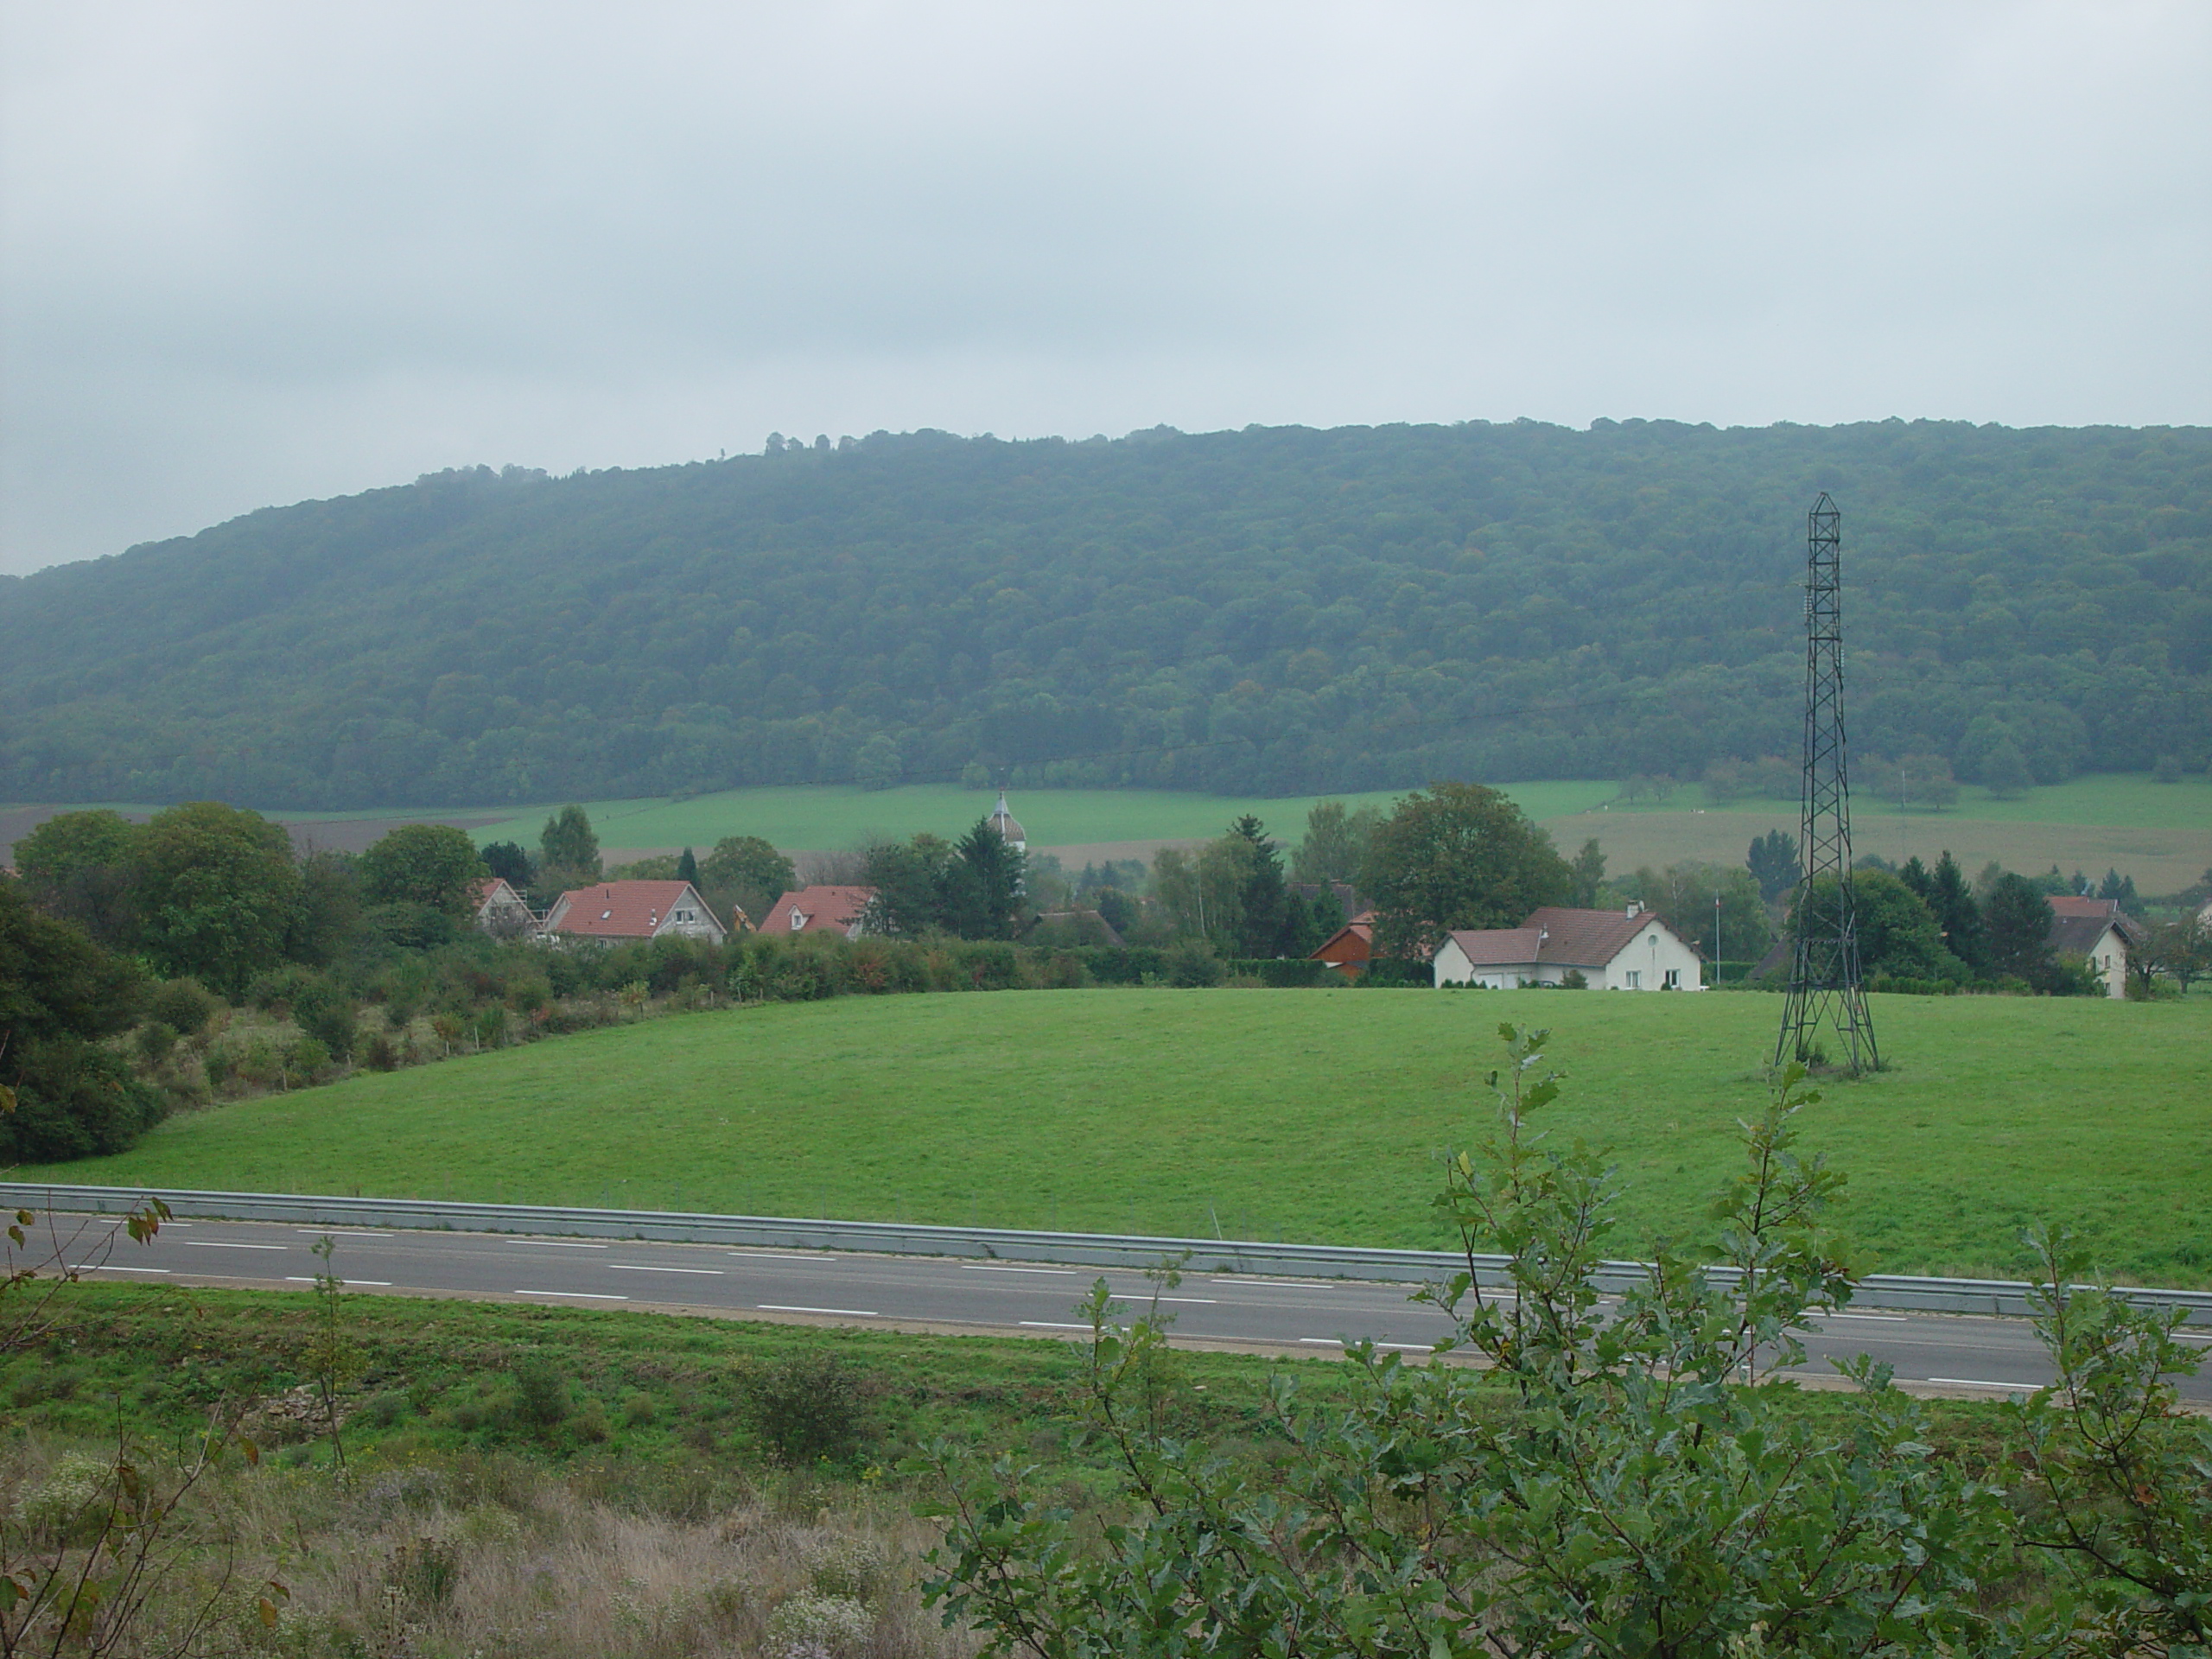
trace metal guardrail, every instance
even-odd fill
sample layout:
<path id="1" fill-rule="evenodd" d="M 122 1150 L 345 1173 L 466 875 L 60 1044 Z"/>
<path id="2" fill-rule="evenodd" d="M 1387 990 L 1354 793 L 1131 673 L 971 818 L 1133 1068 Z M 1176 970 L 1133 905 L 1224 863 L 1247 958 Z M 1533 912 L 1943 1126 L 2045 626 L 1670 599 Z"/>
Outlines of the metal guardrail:
<path id="1" fill-rule="evenodd" d="M 1417 1283 L 1441 1279 L 1466 1265 L 1455 1253 L 1379 1248 L 1056 1232 L 903 1224 L 483 1204 L 433 1200 L 0 1183 L 0 1204 L 113 1215 L 158 1197 L 180 1217 L 493 1233 L 583 1236 L 1141 1268 L 1185 1253 L 1190 1271 Z M 2031 1287 L 2023 1282 L 1877 1274 L 1858 1281 L 1854 1307 L 2024 1317 Z M 2119 1293 L 2138 1306 L 2185 1309 L 2190 1323 L 2212 1325 L 2212 1292 L 2124 1287 Z M 1608 1262 L 1599 1274 L 1600 1288 L 1619 1293 L 1645 1281 L 1648 1267 L 1636 1262 Z M 1486 1283 L 1503 1283 L 1504 1257 L 1478 1256 L 1478 1276 Z"/>

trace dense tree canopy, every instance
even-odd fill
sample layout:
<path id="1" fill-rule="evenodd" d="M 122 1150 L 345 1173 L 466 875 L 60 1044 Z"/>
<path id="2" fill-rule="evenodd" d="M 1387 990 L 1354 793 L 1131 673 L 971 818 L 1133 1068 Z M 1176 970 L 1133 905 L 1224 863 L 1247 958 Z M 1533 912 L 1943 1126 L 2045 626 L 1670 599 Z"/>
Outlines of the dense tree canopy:
<path id="1" fill-rule="evenodd" d="M 1939 760 L 1965 779 L 2008 785 L 2097 768 L 2205 764 L 2212 719 L 2212 431 L 2006 429 L 1927 422 L 1740 429 L 1600 421 L 1586 432 L 1528 423 L 1005 442 L 923 433 L 639 473 L 449 473 L 355 497 L 257 512 L 192 537 L 0 582 L 0 798 L 174 800 L 213 796 L 299 808 L 588 798 L 755 784 L 996 776 L 1018 784 L 1136 784 L 1276 793 L 1413 785 L 1435 777 L 1694 776 L 1713 762 L 1756 784 L 1764 758 L 1796 753 L 1803 508 L 1824 487 L 1843 503 L 1854 747 L 1940 791 Z"/>
<path id="2" fill-rule="evenodd" d="M 940 931 L 969 939 L 1004 939 L 1013 937 L 1020 912 L 1026 866 L 1024 852 L 1005 841 L 988 818 L 982 818 L 954 843 L 925 831 L 905 842 L 885 842 L 869 849 L 861 874 L 864 882 L 876 890 L 869 906 L 868 924 L 873 931 L 910 937 Z"/>
<path id="3" fill-rule="evenodd" d="M 2055 918 L 2051 905 L 2028 878 L 2009 872 L 1996 881 L 1982 910 L 1987 960 L 1992 972 L 2024 980 L 2039 987 L 2050 980 L 2053 957 L 2047 940 Z"/>
<path id="4" fill-rule="evenodd" d="M 744 836 L 721 838 L 698 866 L 700 886 L 725 915 L 733 903 L 756 922 L 764 919 L 778 898 L 799 886 L 792 862 L 761 836 Z"/>
<path id="5" fill-rule="evenodd" d="M 1405 797 L 1374 832 L 1360 885 L 1376 909 L 1375 946 L 1382 955 L 1431 956 L 1450 930 L 1516 927 L 1538 906 L 1564 902 L 1573 894 L 1574 875 L 1541 830 L 1508 797 L 1483 785 L 1441 783 Z"/>
<path id="6" fill-rule="evenodd" d="M 111 949 L 127 950 L 137 943 L 137 914 L 130 892 L 132 868 L 140 843 L 141 830 L 113 810 L 98 809 L 56 815 L 40 824 L 15 845 L 13 858 L 30 898 L 48 913 L 78 924 L 94 939 Z"/>
<path id="7" fill-rule="evenodd" d="M 100 1039 L 128 1027 L 138 1010 L 142 988 L 139 973 L 127 962 L 110 955 L 79 928 L 33 909 L 16 880 L 0 877 L 0 1160 L 56 1159 L 120 1150 L 158 1116 L 159 1103 Z"/>
<path id="8" fill-rule="evenodd" d="M 359 865 L 363 896 L 373 904 L 412 904 L 457 918 L 468 913 L 474 885 L 488 873 L 467 832 L 450 825 L 414 824 L 399 827 L 384 836 L 360 855 Z"/>
<path id="9" fill-rule="evenodd" d="M 196 802 L 159 811 L 144 827 L 137 847 L 135 897 L 148 955 L 166 975 L 194 976 L 212 986 L 232 991 L 282 958 L 302 893 L 302 874 L 285 830 L 256 813 L 213 802 Z"/>

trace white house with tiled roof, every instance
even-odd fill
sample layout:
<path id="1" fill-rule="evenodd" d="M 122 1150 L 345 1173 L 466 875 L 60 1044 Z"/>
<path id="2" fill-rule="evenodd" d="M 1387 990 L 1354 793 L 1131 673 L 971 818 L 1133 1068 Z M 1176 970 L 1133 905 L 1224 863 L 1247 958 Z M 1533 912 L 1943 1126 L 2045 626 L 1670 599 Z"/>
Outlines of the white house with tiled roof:
<path id="1" fill-rule="evenodd" d="M 2107 997 L 2117 999 L 2125 995 L 2129 948 L 2139 925 L 2120 912 L 2117 900 L 2058 894 L 2050 899 L 2054 920 L 2046 942 L 2056 954 L 2086 957 L 2105 986 Z"/>
<path id="2" fill-rule="evenodd" d="M 691 883 L 683 880 L 613 880 L 563 893 L 548 913 L 541 932 L 550 939 L 632 940 L 677 936 L 721 942 L 728 932 Z"/>
<path id="3" fill-rule="evenodd" d="M 1618 911 L 1549 906 L 1537 909 L 1516 929 L 1453 931 L 1440 944 L 1433 960 L 1434 983 L 1513 988 L 1535 984 L 1560 984 L 1570 972 L 1580 972 L 1590 988 L 1643 991 L 1702 989 L 1700 957 L 1655 914 L 1631 902 Z"/>

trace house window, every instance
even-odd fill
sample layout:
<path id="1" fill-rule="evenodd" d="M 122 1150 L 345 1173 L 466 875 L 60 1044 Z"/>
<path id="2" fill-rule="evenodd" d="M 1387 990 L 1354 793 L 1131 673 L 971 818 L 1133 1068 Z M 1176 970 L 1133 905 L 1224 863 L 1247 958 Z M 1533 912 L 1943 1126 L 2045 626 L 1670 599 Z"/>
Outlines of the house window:
<path id="1" fill-rule="evenodd" d="M 1626 970 L 1624 976 L 1626 989 L 1641 989 L 1640 982 L 1641 976 L 1640 970 Z"/>
<path id="2" fill-rule="evenodd" d="M 1663 988 L 1669 989 L 1679 989 L 1681 982 L 1679 969 L 1670 969 L 1664 971 Z"/>

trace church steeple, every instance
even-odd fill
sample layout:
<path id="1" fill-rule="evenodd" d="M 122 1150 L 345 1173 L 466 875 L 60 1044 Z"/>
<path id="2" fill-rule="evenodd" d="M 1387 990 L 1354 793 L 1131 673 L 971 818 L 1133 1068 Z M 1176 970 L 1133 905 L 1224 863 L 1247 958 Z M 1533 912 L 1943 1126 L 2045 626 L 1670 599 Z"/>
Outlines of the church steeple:
<path id="1" fill-rule="evenodd" d="M 1021 825 L 1010 812 L 1004 791 L 1001 790 L 996 804 L 988 821 L 1005 842 L 1019 851 L 1026 851 L 1026 833 Z"/>

